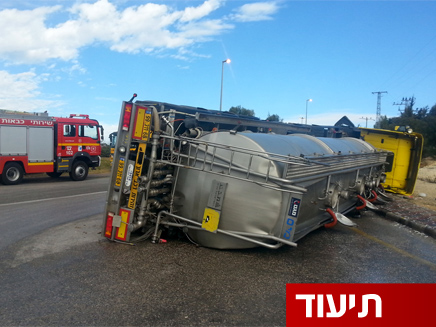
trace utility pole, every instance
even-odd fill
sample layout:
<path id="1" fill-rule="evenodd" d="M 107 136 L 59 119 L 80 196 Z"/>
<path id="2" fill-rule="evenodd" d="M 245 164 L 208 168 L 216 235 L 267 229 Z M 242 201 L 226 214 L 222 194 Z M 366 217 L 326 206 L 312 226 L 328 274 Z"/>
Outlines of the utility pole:
<path id="1" fill-rule="evenodd" d="M 381 101 L 382 93 L 389 93 L 386 91 L 378 91 L 376 92 L 372 92 L 372 94 L 377 94 L 377 103 L 376 120 L 376 124 L 380 122 L 381 116 Z"/>
<path id="2" fill-rule="evenodd" d="M 405 112 L 403 111 L 405 110 L 401 111 L 400 106 L 404 106 L 404 110 L 405 109 L 410 106 L 412 106 L 412 108 L 415 101 L 415 96 L 407 98 L 408 97 L 403 97 L 400 103 L 395 103 L 394 101 L 393 105 L 397 105 L 399 106 L 398 111 L 401 113 Z"/>
<path id="3" fill-rule="evenodd" d="M 367 127 L 368 120 L 375 120 L 370 117 L 362 117 L 359 119 L 365 119 L 366 121 L 366 126 L 364 127 Z"/>

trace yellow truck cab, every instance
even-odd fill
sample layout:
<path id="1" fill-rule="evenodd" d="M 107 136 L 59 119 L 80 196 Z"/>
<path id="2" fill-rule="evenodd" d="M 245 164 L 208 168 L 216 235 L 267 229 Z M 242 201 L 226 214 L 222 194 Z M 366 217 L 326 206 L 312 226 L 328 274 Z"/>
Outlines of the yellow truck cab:
<path id="1" fill-rule="evenodd" d="M 404 126 L 397 126 L 395 131 L 367 128 L 361 128 L 361 137 L 376 148 L 390 151 L 395 155 L 392 157 L 391 171 L 386 173 L 386 182 L 382 184 L 386 191 L 407 195 L 413 194 L 414 189 L 420 165 L 421 158 L 424 140 L 422 135 L 413 131 L 409 128 Z"/>

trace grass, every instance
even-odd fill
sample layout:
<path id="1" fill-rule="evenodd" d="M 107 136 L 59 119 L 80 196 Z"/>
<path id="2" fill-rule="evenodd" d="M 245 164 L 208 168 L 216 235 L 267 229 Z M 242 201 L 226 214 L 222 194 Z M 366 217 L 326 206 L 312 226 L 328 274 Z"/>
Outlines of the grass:
<path id="1" fill-rule="evenodd" d="M 101 165 L 94 170 L 92 169 L 89 170 L 89 174 L 99 174 L 110 173 L 111 171 L 110 157 L 102 157 L 101 160 Z"/>
<path id="2" fill-rule="evenodd" d="M 108 157 L 102 157 L 101 160 L 101 166 L 94 169 L 90 168 L 88 174 L 92 175 L 103 174 L 110 174 L 111 170 L 110 158 Z M 25 174 L 26 178 L 49 177 L 44 173 L 38 173 L 34 174 Z M 61 176 L 68 176 L 68 173 L 65 173 Z"/>

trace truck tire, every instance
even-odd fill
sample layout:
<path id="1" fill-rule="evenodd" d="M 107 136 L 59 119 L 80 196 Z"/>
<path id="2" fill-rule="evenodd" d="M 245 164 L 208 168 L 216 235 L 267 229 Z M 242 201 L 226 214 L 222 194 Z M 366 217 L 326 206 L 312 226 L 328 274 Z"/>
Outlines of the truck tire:
<path id="1" fill-rule="evenodd" d="M 72 169 L 69 174 L 71 179 L 75 181 L 82 181 L 86 179 L 88 174 L 89 168 L 87 164 L 83 161 L 77 161 L 73 163 L 72 168 Z"/>
<path id="2" fill-rule="evenodd" d="M 24 171 L 22 167 L 19 163 L 14 162 L 10 162 L 6 164 L 5 164 L 2 175 L 1 176 L 2 183 L 6 185 L 13 185 L 18 184 L 22 181 L 24 173 Z"/>

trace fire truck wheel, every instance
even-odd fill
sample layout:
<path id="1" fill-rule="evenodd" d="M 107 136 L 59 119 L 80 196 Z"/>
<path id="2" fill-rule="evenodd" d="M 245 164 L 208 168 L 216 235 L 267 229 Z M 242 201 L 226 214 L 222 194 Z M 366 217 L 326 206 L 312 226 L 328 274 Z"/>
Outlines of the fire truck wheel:
<path id="1" fill-rule="evenodd" d="M 22 181 L 24 173 L 23 169 L 21 165 L 15 162 L 10 162 L 6 164 L 5 164 L 2 175 L 1 176 L 2 183 L 6 185 L 13 185 L 18 184 Z"/>
<path id="2" fill-rule="evenodd" d="M 81 181 L 86 179 L 88 174 L 89 167 L 88 166 L 85 162 L 81 161 L 76 161 L 73 165 L 70 174 L 70 178 L 75 181 Z"/>

